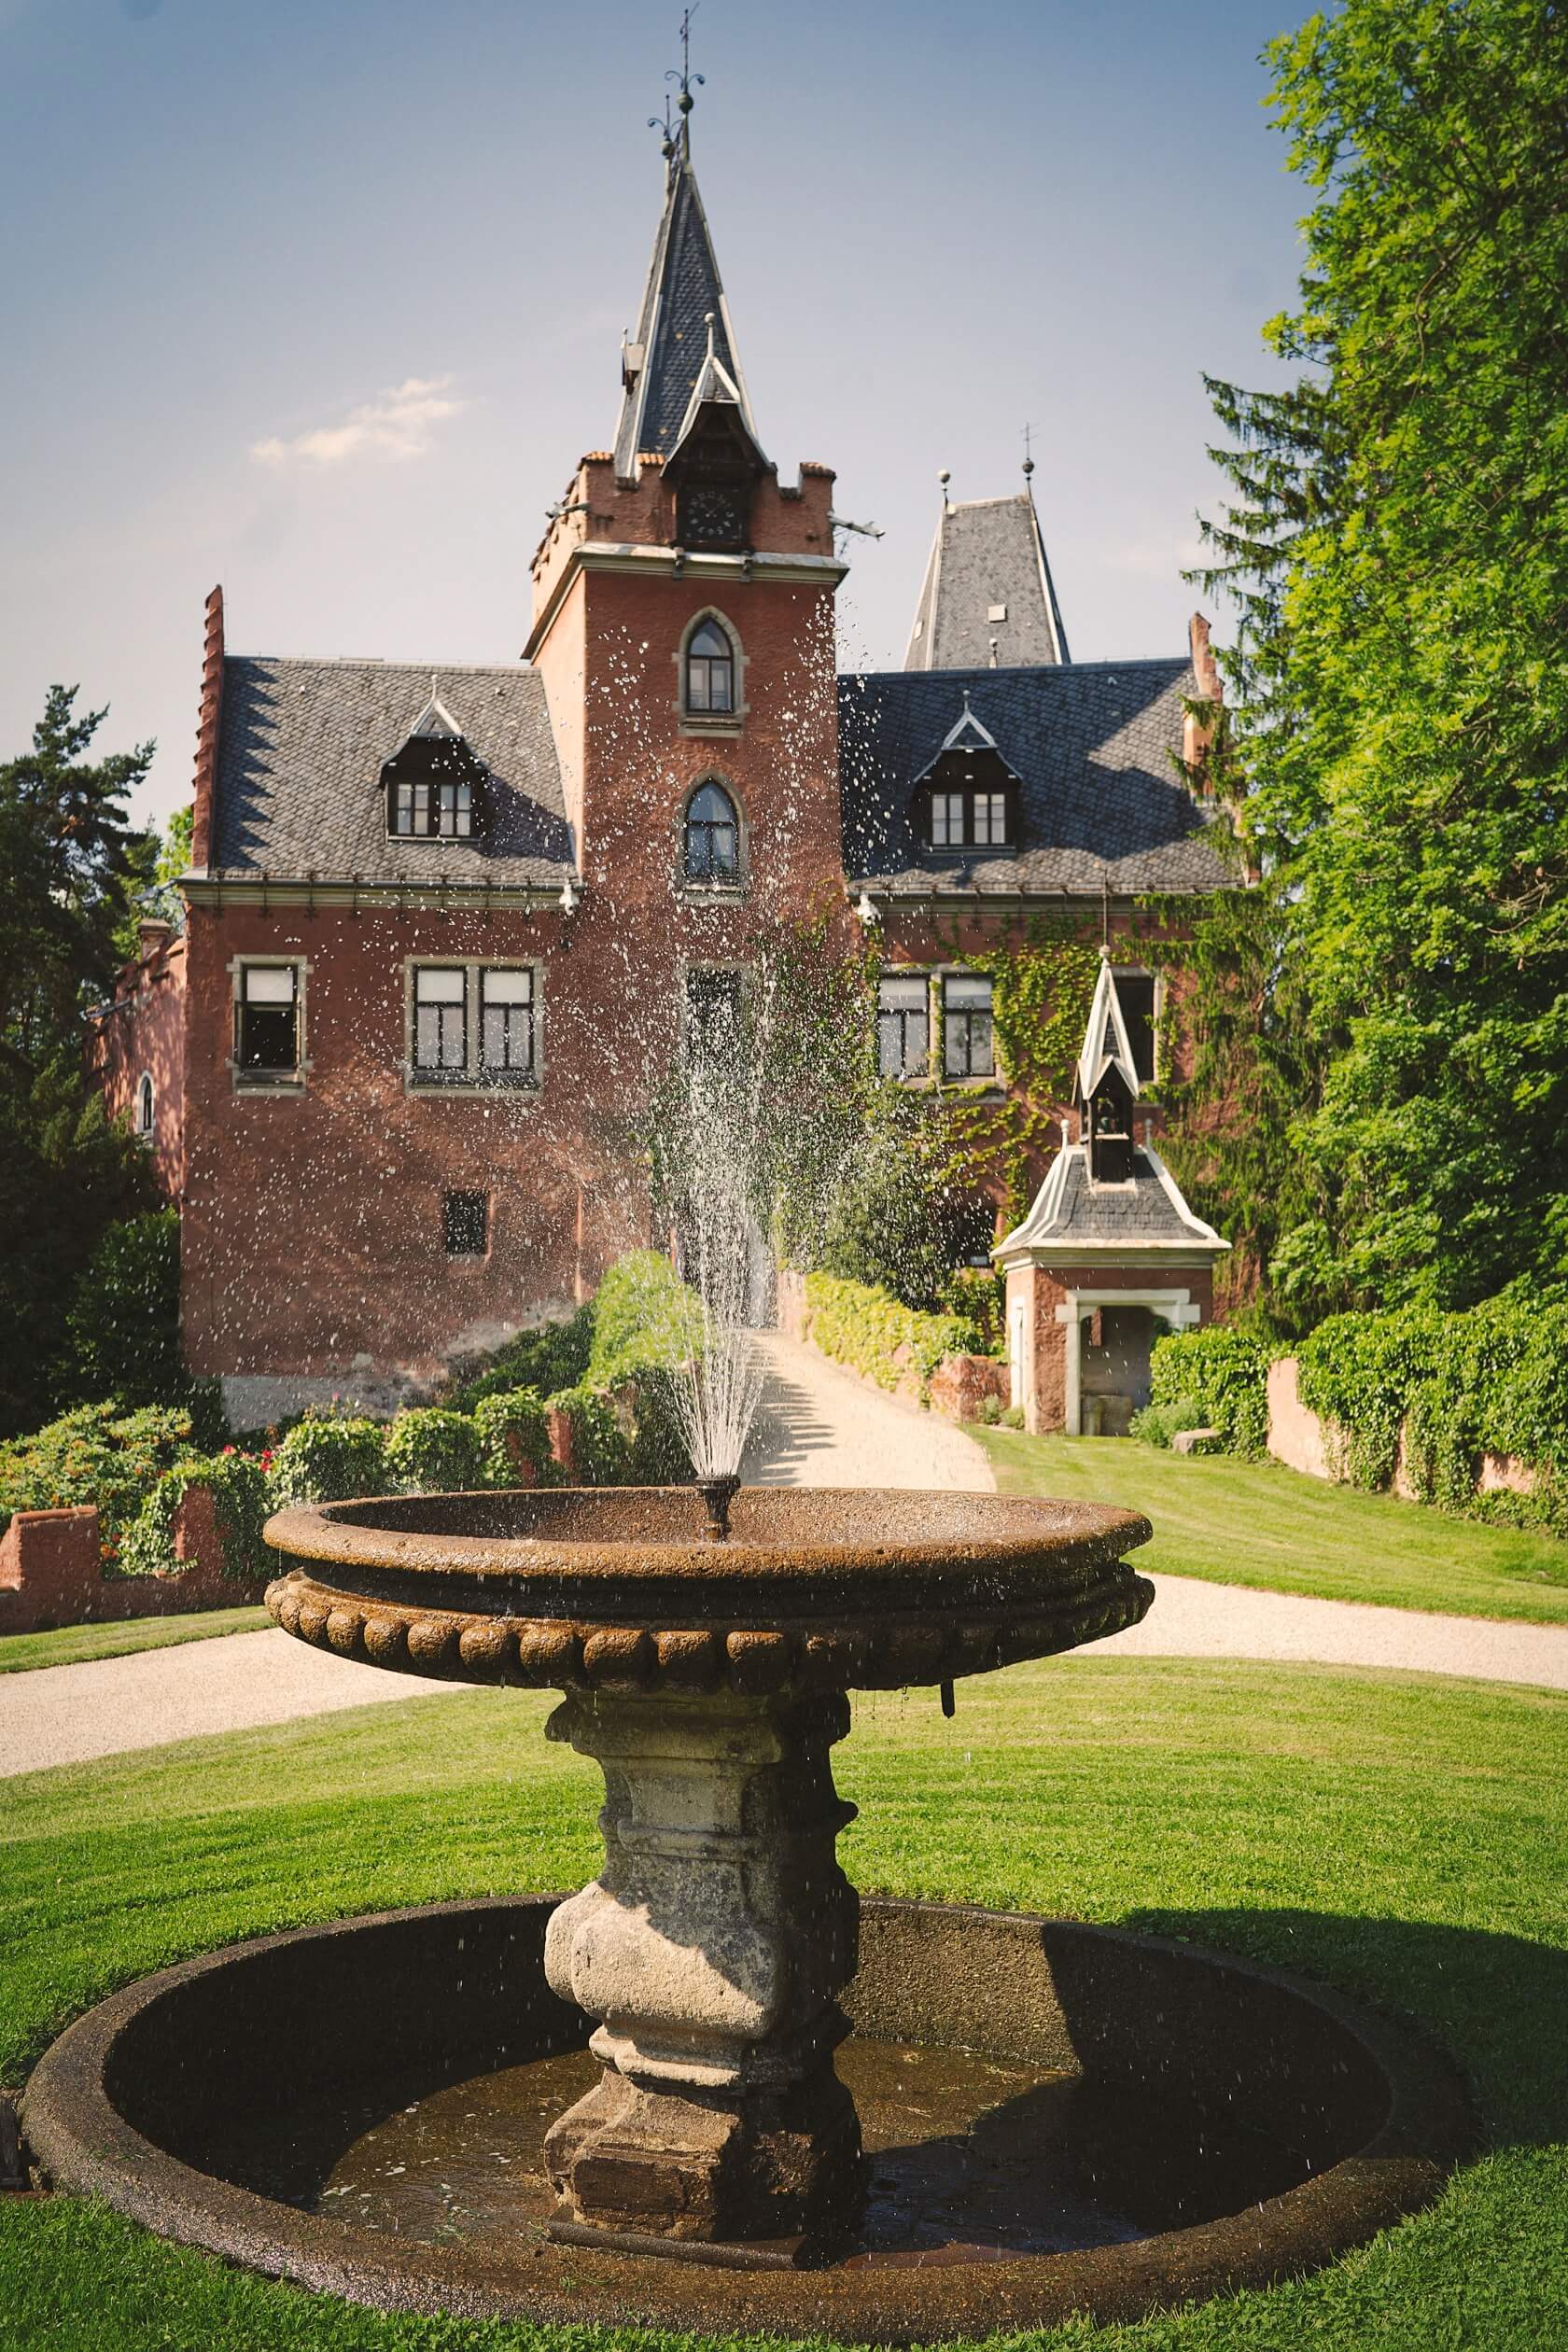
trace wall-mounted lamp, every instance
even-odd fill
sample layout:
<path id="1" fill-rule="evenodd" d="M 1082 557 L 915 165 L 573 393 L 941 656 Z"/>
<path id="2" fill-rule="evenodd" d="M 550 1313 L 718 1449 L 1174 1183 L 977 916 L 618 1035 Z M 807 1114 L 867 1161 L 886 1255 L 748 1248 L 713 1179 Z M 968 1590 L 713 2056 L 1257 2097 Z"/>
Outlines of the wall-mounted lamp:
<path id="1" fill-rule="evenodd" d="M 560 891 L 558 903 L 563 914 L 569 916 L 574 912 L 580 902 L 581 893 L 572 876 L 568 875 Z"/>
<path id="2" fill-rule="evenodd" d="M 867 891 L 862 890 L 854 911 L 862 925 L 871 926 L 880 923 L 882 911 L 875 904 Z"/>

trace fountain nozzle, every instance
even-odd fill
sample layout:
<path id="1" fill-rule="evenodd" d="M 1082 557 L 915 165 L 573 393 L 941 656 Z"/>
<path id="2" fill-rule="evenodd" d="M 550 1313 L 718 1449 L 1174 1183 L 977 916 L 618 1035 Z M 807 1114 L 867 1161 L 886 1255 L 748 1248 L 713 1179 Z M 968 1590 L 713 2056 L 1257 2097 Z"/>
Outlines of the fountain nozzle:
<path id="1" fill-rule="evenodd" d="M 707 1515 L 707 1534 L 710 1541 L 724 1541 L 729 1534 L 729 1507 L 741 1483 L 738 1474 L 729 1474 L 697 1479 L 696 1485 Z"/>

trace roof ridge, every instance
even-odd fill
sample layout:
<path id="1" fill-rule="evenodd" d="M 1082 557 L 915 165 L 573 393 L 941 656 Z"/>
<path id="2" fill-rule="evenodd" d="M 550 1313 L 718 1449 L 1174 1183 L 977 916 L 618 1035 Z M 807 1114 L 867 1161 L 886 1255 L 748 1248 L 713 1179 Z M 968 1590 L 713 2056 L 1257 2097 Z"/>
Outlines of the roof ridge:
<path id="1" fill-rule="evenodd" d="M 968 665 L 961 667 L 910 671 L 903 667 L 838 672 L 840 679 L 880 679 L 884 678 L 992 681 L 1000 679 L 1024 677 L 1059 679 L 1085 671 L 1118 671 L 1135 668 L 1168 668 L 1178 673 L 1191 668 L 1190 656 L 1149 656 L 1102 660 L 1002 665 Z"/>
<path id="2" fill-rule="evenodd" d="M 533 664 L 514 660 L 508 663 L 483 664 L 432 661 L 429 657 L 334 656 L 261 652 L 225 652 L 226 663 L 267 663 L 320 668 L 377 669 L 387 671 L 415 670 L 427 677 L 434 670 L 443 677 L 470 675 L 529 678 L 539 675 Z"/>

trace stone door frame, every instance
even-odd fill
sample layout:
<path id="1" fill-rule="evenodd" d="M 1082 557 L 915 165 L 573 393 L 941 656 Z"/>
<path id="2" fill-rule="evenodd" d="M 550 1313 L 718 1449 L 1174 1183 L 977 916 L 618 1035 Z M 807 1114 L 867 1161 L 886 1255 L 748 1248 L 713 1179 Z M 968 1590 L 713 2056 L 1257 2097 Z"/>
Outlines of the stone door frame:
<path id="1" fill-rule="evenodd" d="M 1056 1321 L 1064 1327 L 1064 1435 L 1082 1435 L 1082 1358 L 1081 1327 L 1085 1316 L 1102 1307 L 1141 1306 L 1148 1309 L 1175 1330 L 1195 1327 L 1202 1322 L 1202 1307 L 1193 1301 L 1189 1288 L 1138 1289 L 1095 1287 L 1071 1290 L 1056 1309 Z"/>

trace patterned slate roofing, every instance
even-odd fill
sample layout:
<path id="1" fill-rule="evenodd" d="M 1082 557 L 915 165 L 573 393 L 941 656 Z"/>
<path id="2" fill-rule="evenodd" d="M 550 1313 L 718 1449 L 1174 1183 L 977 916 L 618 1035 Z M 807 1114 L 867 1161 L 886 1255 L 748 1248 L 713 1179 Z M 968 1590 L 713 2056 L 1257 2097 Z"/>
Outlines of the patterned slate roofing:
<path id="1" fill-rule="evenodd" d="M 878 672 L 840 678 L 841 777 L 846 874 L 854 881 L 913 892 L 970 887 L 990 892 L 1087 895 L 1209 890 L 1239 885 L 1236 873 L 1207 834 L 1211 822 L 1171 764 L 1183 740 L 1183 698 L 1197 683 L 1185 660 L 1169 660 L 989 669 Z M 916 839 L 908 816 L 911 788 L 960 715 L 966 690 L 974 715 L 995 738 L 1001 758 L 1021 780 L 1021 840 L 1014 850 L 936 852 Z"/>
<path id="2" fill-rule="evenodd" d="M 657 235 L 635 338 L 643 354 L 640 374 L 625 390 L 615 450 L 617 474 L 628 478 L 641 451 L 668 455 L 675 445 L 707 351 L 707 314 L 714 314 L 714 354 L 740 391 L 742 413 L 755 439 L 755 429 L 736 357 L 717 260 L 691 163 L 679 161 L 671 166 L 664 212 Z"/>
<path id="3" fill-rule="evenodd" d="M 533 669 L 231 656 L 225 659 L 212 853 L 213 865 L 227 874 L 298 879 L 552 887 L 573 869 L 574 855 L 542 681 Z M 433 676 L 439 699 L 487 771 L 487 822 L 480 837 L 468 841 L 389 839 L 380 774 L 430 705 Z"/>
<path id="4" fill-rule="evenodd" d="M 990 664 L 994 640 L 997 665 L 1003 667 L 1064 664 L 1070 660 L 1058 605 L 1032 499 L 1028 491 L 1002 498 L 944 504 L 920 595 L 905 661 L 906 669 L 949 669 Z"/>
<path id="5" fill-rule="evenodd" d="M 1058 1210 L 1048 1230 L 1050 1238 L 1074 1241 L 1187 1242 L 1196 1239 L 1193 1225 L 1184 1221 L 1141 1150 L 1133 1155 L 1133 1182 L 1129 1187 L 1092 1186 L 1089 1182 L 1085 1151 L 1080 1147 L 1066 1152 L 1064 1178 Z M 1047 1238 L 1043 1231 L 1034 1239 Z"/>

